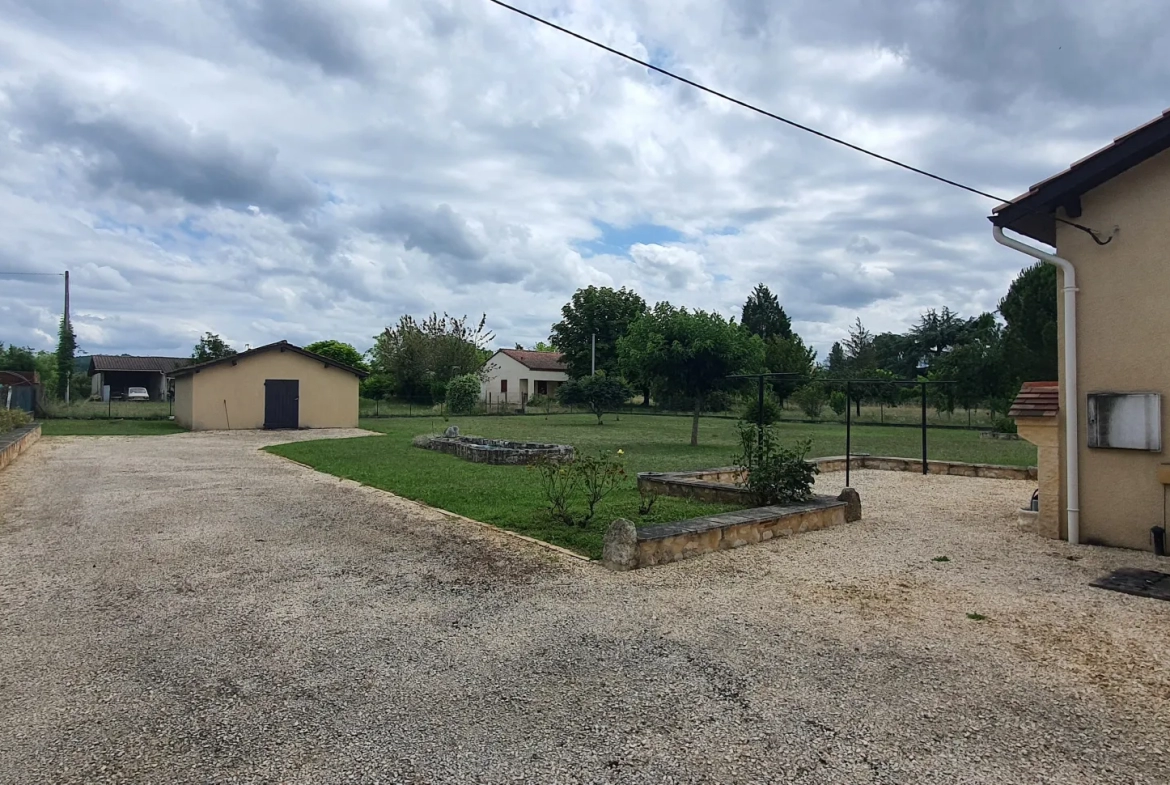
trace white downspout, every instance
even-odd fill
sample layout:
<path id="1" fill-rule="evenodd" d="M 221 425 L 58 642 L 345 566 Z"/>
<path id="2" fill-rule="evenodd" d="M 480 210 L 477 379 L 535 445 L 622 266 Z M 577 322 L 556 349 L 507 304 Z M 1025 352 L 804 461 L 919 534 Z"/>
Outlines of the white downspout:
<path id="1" fill-rule="evenodd" d="M 996 242 L 1044 262 L 1058 267 L 1064 272 L 1064 285 L 1062 289 L 1064 301 L 1064 372 L 1065 392 L 1063 406 L 1065 415 L 1066 447 L 1067 531 L 1069 544 L 1079 544 L 1079 457 L 1077 371 L 1076 321 L 1076 286 L 1075 269 L 1069 261 L 1006 236 L 1000 226 L 993 226 L 993 235 Z"/>

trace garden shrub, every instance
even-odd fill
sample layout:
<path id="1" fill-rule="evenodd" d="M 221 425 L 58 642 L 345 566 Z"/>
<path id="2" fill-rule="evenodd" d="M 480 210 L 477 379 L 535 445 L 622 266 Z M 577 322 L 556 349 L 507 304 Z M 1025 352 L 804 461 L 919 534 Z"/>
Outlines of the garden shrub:
<path id="1" fill-rule="evenodd" d="M 606 411 L 614 411 L 626 403 L 632 395 L 632 390 L 620 379 L 610 378 L 601 373 L 591 376 L 586 376 L 563 383 L 557 389 L 557 398 L 562 405 L 587 407 L 596 417 L 598 425 L 603 424 L 603 416 Z"/>
<path id="2" fill-rule="evenodd" d="M 823 384 L 816 382 L 811 382 L 797 389 L 791 396 L 791 400 L 799 406 L 803 413 L 810 419 L 819 419 L 827 400 L 827 394 Z"/>
<path id="3" fill-rule="evenodd" d="M 18 409 L 0 409 L 0 434 L 24 426 L 31 422 L 31 418 L 25 411 Z"/>
<path id="4" fill-rule="evenodd" d="M 780 404 L 771 392 L 766 391 L 763 401 L 763 424 L 768 425 L 776 422 L 780 419 L 782 411 Z M 760 409 L 758 395 L 752 395 L 741 418 L 745 422 L 755 424 L 760 421 Z"/>
<path id="5" fill-rule="evenodd" d="M 803 502 L 811 499 L 813 484 L 820 469 L 814 464 L 805 459 L 811 448 L 811 440 L 802 440 L 789 449 L 780 444 L 772 427 L 766 425 L 762 430 L 742 423 L 738 427 L 742 450 L 734 459 L 737 466 L 743 473 L 744 479 L 738 484 L 749 492 L 755 504 L 762 506 Z"/>
<path id="6" fill-rule="evenodd" d="M 1016 422 L 1013 418 L 1006 416 L 999 416 L 994 419 L 992 425 L 994 431 L 1000 433 L 1009 433 L 1013 434 L 1017 433 L 1017 427 Z"/>
<path id="7" fill-rule="evenodd" d="M 481 386 L 478 376 L 474 374 L 467 374 L 453 378 L 447 385 L 445 392 L 447 410 L 453 414 L 471 414 L 480 396 Z"/>
<path id="8" fill-rule="evenodd" d="M 547 407 L 550 401 L 550 398 L 546 396 L 537 394 L 530 397 L 527 402 L 527 406 L 532 408 L 543 409 Z"/>
<path id="9" fill-rule="evenodd" d="M 539 457 L 529 468 L 538 474 L 551 517 L 565 524 L 584 527 L 588 525 L 595 516 L 597 507 L 618 485 L 626 475 L 622 449 L 614 453 L 601 451 L 595 456 L 579 455 L 568 461 L 546 456 Z M 578 513 L 574 508 L 577 501 L 584 502 L 585 511 Z"/>
<path id="10" fill-rule="evenodd" d="M 829 396 L 829 405 L 833 412 L 839 416 L 844 415 L 849 404 L 849 402 L 844 392 L 840 391 L 833 391 Z"/>
<path id="11" fill-rule="evenodd" d="M 714 413 L 726 412 L 730 410 L 734 403 L 734 398 L 729 392 L 722 390 L 716 390 L 707 394 L 704 398 L 702 407 L 704 411 Z"/>

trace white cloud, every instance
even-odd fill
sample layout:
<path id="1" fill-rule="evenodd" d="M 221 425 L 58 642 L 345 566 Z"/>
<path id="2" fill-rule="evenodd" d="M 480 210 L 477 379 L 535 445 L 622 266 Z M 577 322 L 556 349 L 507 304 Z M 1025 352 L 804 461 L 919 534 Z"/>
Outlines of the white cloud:
<path id="1" fill-rule="evenodd" d="M 502 344 L 542 339 L 576 286 L 633 286 L 643 297 L 734 313 L 758 280 L 776 290 L 801 331 L 823 352 L 859 314 L 873 330 L 901 329 L 926 307 L 991 310 L 1024 260 L 990 243 L 985 216 L 992 205 L 728 105 L 482 2 L 341 0 L 180 0 L 166 5 L 140 0 L 6 0 L 0 18 L 0 210 L 9 219 L 0 243 L 0 269 L 74 272 L 74 316 L 86 351 L 185 352 L 204 329 L 241 344 L 336 337 L 366 348 L 377 331 L 405 312 L 486 313 Z M 1170 13 L 1162 4 L 1130 0 L 1120 15 L 1053 0 L 933 3 L 931 12 L 858 0 L 603 3 L 596 0 L 530 0 L 526 8 L 792 117 L 1008 197 L 1163 109 Z M 51 347 L 60 305 L 58 278 L 0 278 L 0 340 Z M 589 254 L 603 223 L 630 233 L 623 246 Z M 677 237 L 637 236 L 646 225 L 669 228 Z"/>

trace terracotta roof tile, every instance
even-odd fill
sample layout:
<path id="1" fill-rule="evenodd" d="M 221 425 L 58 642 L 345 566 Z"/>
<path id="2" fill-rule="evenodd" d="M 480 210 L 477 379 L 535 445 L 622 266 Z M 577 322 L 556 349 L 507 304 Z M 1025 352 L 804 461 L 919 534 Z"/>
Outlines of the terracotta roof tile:
<path id="1" fill-rule="evenodd" d="M 563 360 L 563 354 L 558 352 L 548 352 L 508 349 L 501 349 L 500 352 L 521 363 L 531 370 L 556 371 L 566 371 L 567 367 Z"/>
<path id="2" fill-rule="evenodd" d="M 1009 416 L 1014 418 L 1027 417 L 1054 417 L 1060 412 L 1058 382 L 1052 381 L 1044 382 L 1025 382 L 1009 410 Z"/>

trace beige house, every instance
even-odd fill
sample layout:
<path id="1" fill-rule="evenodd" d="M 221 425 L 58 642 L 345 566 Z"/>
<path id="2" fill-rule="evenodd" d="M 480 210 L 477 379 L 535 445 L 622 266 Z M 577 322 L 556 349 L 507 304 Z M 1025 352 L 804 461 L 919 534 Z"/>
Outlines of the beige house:
<path id="1" fill-rule="evenodd" d="M 1044 390 L 1024 388 L 1015 411 L 1021 434 L 1040 446 L 1040 529 L 1049 536 L 1087 543 L 1151 550 L 1154 527 L 1165 527 L 1169 459 L 1164 450 L 1170 435 L 1161 404 L 1170 387 L 1170 239 L 1170 109 L 1159 118 L 1127 134 L 995 210 L 991 217 L 997 242 L 1058 267 L 1060 350 L 1059 398 L 1048 393 L 1043 405 L 1036 402 Z M 1004 234 L 1005 229 L 1056 249 L 1054 254 Z"/>
<path id="2" fill-rule="evenodd" d="M 174 415 L 176 423 L 191 430 L 330 428 L 357 427 L 359 412 L 359 382 L 367 373 L 282 341 L 224 358 L 178 369 L 169 374 L 175 381 Z"/>
<path id="3" fill-rule="evenodd" d="M 481 399 L 488 404 L 509 403 L 524 405 L 534 396 L 554 397 L 558 385 L 569 380 L 562 353 L 506 349 L 498 350 L 486 363 L 483 380 L 481 384 Z"/>

